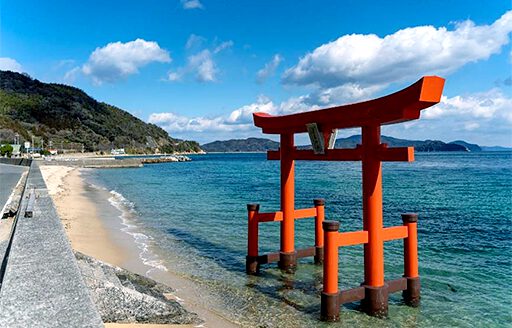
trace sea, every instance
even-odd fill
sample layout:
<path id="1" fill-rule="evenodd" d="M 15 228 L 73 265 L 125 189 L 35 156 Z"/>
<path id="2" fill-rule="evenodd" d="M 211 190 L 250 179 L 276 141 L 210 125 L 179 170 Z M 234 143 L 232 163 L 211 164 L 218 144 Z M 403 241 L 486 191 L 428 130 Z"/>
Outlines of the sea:
<path id="1" fill-rule="evenodd" d="M 248 327 L 512 327 L 512 152 L 449 153 L 417 153 L 413 163 L 383 162 L 383 198 L 385 226 L 401 225 L 400 213 L 413 212 L 419 213 L 418 228 L 419 270 L 421 278 L 421 304 L 418 309 L 403 305 L 400 293 L 390 295 L 388 319 L 372 318 L 359 311 L 358 302 L 342 305 L 340 322 L 331 324 L 319 321 L 322 284 L 322 267 L 314 264 L 312 258 L 301 259 L 295 274 L 283 273 L 273 264 L 263 266 L 259 276 L 248 276 L 245 272 L 245 260 L 247 245 L 247 220 L 246 203 L 259 203 L 261 212 L 279 211 L 279 161 L 267 161 L 265 153 L 248 153 L 191 155 L 191 162 L 153 164 L 138 168 L 85 171 L 84 175 L 89 185 L 108 190 L 110 203 L 118 209 L 124 232 L 137 243 L 140 252 L 139 257 L 151 269 L 145 273 L 149 276 L 164 272 L 171 272 L 200 284 L 205 291 L 204 299 L 225 316 Z M 296 208 L 313 207 L 313 198 L 324 198 L 326 202 L 326 219 L 339 221 L 342 231 L 362 230 L 361 162 L 296 162 Z M 339 289 L 358 287 L 363 280 L 363 249 L 360 245 L 341 248 L 339 258 Z M 401 239 L 385 243 L 385 279 L 400 278 L 403 273 L 403 245 Z M 260 254 L 279 251 L 279 222 L 260 223 Z M 296 248 L 314 246 L 314 219 L 296 220 Z"/>

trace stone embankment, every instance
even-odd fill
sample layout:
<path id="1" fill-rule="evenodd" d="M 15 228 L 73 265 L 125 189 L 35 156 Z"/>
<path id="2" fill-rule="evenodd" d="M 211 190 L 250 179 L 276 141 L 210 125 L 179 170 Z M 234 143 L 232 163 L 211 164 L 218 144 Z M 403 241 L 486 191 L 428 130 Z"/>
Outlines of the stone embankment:
<path id="1" fill-rule="evenodd" d="M 160 157 L 148 158 L 142 158 L 142 163 L 145 164 L 163 163 L 168 162 L 181 162 L 192 161 L 189 157 L 181 155 L 175 155 L 171 156 Z"/>
<path id="2" fill-rule="evenodd" d="M 198 324 L 203 323 L 196 314 L 188 312 L 177 302 L 166 297 L 174 292 L 172 288 L 140 275 L 135 274 L 119 267 L 113 266 L 78 252 L 74 252 L 85 282 L 91 293 L 92 298 L 104 322 L 109 323 L 115 322 L 134 323 L 177 324 Z"/>

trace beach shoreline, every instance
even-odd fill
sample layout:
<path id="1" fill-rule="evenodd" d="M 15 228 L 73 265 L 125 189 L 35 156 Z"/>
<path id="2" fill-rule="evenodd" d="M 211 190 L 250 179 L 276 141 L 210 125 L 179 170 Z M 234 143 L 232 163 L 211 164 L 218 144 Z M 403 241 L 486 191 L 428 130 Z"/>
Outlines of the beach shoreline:
<path id="1" fill-rule="evenodd" d="M 212 309 L 204 300 L 202 296 L 204 290 L 195 282 L 165 269 L 146 264 L 141 257 L 141 245 L 136 242 L 134 235 L 127 231 L 128 226 L 123 222 L 121 209 L 111 199 L 116 196 L 114 191 L 105 190 L 91 184 L 86 180 L 83 174 L 87 169 L 65 166 L 41 165 L 40 168 L 70 242 L 73 249 L 82 253 L 111 264 L 148 277 L 173 288 L 176 292 L 166 296 L 179 302 L 189 311 L 197 313 L 205 322 L 204 327 L 239 327 L 222 314 Z"/>
<path id="2" fill-rule="evenodd" d="M 73 249 L 85 254 L 98 258 L 108 263 L 118 266 L 123 266 L 129 255 L 126 249 L 124 249 L 111 238 L 112 233 L 108 231 L 108 229 L 101 217 L 101 212 L 87 196 L 85 188 L 85 183 L 80 175 L 80 170 L 76 168 L 61 166 L 41 166 L 41 171 L 65 229 L 67 235 Z"/>

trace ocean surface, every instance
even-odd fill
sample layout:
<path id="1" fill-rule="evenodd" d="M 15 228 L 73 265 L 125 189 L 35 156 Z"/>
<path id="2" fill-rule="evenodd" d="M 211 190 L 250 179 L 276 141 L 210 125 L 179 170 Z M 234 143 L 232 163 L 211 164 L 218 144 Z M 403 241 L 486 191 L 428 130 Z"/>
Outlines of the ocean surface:
<path id="1" fill-rule="evenodd" d="M 401 225 L 400 213 L 416 211 L 419 215 L 418 229 L 420 272 L 422 287 L 421 307 L 414 309 L 402 304 L 400 292 L 390 296 L 389 318 L 384 320 L 370 317 L 358 311 L 356 303 L 342 306 L 340 323 L 326 324 L 319 321 L 322 270 L 309 259 L 302 259 L 295 275 L 284 274 L 273 265 L 264 266 L 259 277 L 245 275 L 247 224 L 246 203 L 259 203 L 263 212 L 279 210 L 279 162 L 266 160 L 266 154 L 213 154 L 192 156 L 193 162 L 154 164 L 134 169 L 91 170 L 85 173 L 87 181 L 110 191 L 110 202 L 121 211 L 120 220 L 139 247 L 141 259 L 152 268 L 146 273 L 150 276 L 157 271 L 169 271 L 193 280 L 208 290 L 205 297 L 214 309 L 247 326 L 266 327 L 512 327 L 512 152 L 484 152 L 480 153 L 418 153 L 414 163 L 383 163 L 384 221 L 386 226 Z M 312 207 L 312 199 L 320 197 L 326 199 L 326 218 L 340 221 L 342 231 L 362 230 L 361 167 L 360 162 L 296 162 L 296 208 Z M 357 287 L 363 280 L 363 256 L 362 245 L 340 248 L 340 289 Z M 400 278 L 403 272 L 402 240 L 385 243 L 385 267 L 386 279 Z M 262 223 L 260 227 L 260 254 L 279 250 L 279 223 Z M 314 219 L 296 220 L 296 248 L 314 245 Z"/>

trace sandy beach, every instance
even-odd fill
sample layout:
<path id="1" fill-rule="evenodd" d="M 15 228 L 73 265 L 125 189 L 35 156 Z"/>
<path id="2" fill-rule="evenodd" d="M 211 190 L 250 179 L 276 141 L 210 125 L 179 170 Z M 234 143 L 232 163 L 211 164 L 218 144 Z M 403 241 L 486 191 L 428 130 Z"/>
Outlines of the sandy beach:
<path id="1" fill-rule="evenodd" d="M 139 251 L 133 237 L 121 230 L 121 219 L 112 214 L 113 207 L 106 212 L 96 203 L 88 186 L 81 174 L 82 169 L 63 166 L 49 166 L 41 165 L 40 168 L 65 229 L 73 249 L 103 261 L 126 269 L 135 273 L 144 275 L 153 268 L 146 266 L 139 257 Z M 149 277 L 170 286 L 175 289 L 174 293 L 165 296 L 179 301 L 187 310 L 197 313 L 205 322 L 202 327 L 239 327 L 221 314 L 211 309 L 202 297 L 204 291 L 194 282 L 171 272 L 158 270 Z M 115 324 L 106 324 L 106 327 L 174 327 L 169 325 Z M 107 196 L 103 195 L 106 201 Z"/>
<path id="2" fill-rule="evenodd" d="M 101 218 L 101 214 L 93 202 L 86 196 L 85 185 L 81 178 L 79 169 L 63 166 L 41 166 L 41 171 L 47 185 L 49 192 L 53 199 L 64 226 L 69 239 L 74 249 L 85 254 L 98 258 L 106 262 L 119 266 L 123 266 L 127 257 L 126 251 L 114 242 Z"/>

